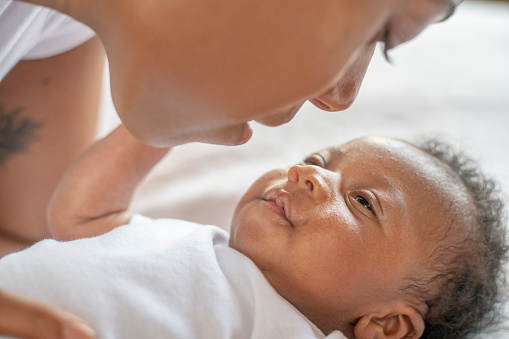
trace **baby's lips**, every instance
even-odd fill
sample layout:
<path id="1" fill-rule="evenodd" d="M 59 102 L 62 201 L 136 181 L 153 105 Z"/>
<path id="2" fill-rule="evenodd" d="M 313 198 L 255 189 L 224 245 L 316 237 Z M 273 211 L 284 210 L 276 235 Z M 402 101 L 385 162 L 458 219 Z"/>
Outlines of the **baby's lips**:
<path id="1" fill-rule="evenodd" d="M 290 223 L 293 227 L 293 224 L 291 220 L 290 209 L 289 197 L 288 192 L 285 191 L 281 188 L 274 188 L 270 190 L 269 190 L 266 195 L 265 200 L 273 201 L 281 210 L 283 212 L 284 216 Z"/>

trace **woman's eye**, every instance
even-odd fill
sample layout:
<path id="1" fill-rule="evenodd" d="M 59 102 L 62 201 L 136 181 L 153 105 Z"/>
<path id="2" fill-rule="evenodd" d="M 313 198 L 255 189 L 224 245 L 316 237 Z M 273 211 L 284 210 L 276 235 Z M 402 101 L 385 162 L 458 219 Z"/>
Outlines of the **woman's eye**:
<path id="1" fill-rule="evenodd" d="M 372 212 L 373 211 L 371 206 L 369 202 L 362 196 L 361 197 L 360 195 L 355 197 L 355 200 L 362 204 L 365 208 Z"/>
<path id="2" fill-rule="evenodd" d="M 325 161 L 324 157 L 319 154 L 313 154 L 304 160 L 304 163 L 308 165 L 318 166 L 321 167 L 325 167 Z"/>

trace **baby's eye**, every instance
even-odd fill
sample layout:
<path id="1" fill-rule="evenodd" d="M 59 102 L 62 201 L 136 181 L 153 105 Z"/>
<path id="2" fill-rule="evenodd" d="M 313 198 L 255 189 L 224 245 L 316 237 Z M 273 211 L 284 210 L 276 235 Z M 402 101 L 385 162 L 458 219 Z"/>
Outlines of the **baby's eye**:
<path id="1" fill-rule="evenodd" d="M 369 202 L 362 196 L 361 197 L 360 195 L 355 197 L 355 200 L 362 204 L 365 208 L 372 212 L 373 211 L 371 206 Z"/>
<path id="2" fill-rule="evenodd" d="M 326 163 L 325 158 L 321 155 L 317 153 L 306 158 L 304 161 L 305 164 L 310 165 L 322 167 L 325 167 Z"/>

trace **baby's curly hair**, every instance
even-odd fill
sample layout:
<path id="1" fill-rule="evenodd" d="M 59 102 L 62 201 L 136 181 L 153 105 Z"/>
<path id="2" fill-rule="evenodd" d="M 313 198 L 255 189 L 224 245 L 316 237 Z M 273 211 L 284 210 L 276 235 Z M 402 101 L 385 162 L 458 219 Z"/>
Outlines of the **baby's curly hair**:
<path id="1" fill-rule="evenodd" d="M 468 218 L 463 215 L 456 215 L 453 207 L 450 211 L 453 215 L 453 221 L 446 227 L 444 239 L 436 239 L 438 244 L 427 259 L 432 263 L 424 278 L 414 279 L 404 290 L 425 305 L 423 316 L 425 323 L 425 330 L 421 338 L 467 338 L 497 320 L 498 308 L 502 293 L 505 288 L 505 276 L 502 268 L 507 259 L 507 247 L 505 235 L 505 223 L 504 206 L 497 184 L 481 172 L 478 165 L 463 153 L 454 151 L 450 145 L 436 139 L 431 139 L 417 145 L 418 148 L 438 160 L 451 177 L 464 186 L 476 208 L 472 217 Z"/>

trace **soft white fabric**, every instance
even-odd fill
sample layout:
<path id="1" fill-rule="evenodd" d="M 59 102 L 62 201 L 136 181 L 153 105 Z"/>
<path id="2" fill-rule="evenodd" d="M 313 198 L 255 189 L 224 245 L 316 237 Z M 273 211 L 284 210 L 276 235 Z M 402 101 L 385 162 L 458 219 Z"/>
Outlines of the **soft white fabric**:
<path id="1" fill-rule="evenodd" d="M 2 0 L 0 4 L 0 81 L 20 60 L 45 58 L 65 52 L 85 42 L 95 34 L 93 30 L 65 15 L 50 9 L 21 2 Z"/>
<path id="2" fill-rule="evenodd" d="M 97 331 L 100 339 L 179 338 L 326 338 L 323 334 L 296 309 L 273 289 L 253 262 L 239 252 L 228 247 L 228 233 L 216 226 L 205 226 L 179 220 L 162 219 L 154 220 L 137 215 L 130 223 L 102 236 L 63 243 L 52 240 L 45 240 L 25 251 L 0 259 L 0 287 L 28 297 L 62 307 L 87 320 Z M 326 337 L 330 339 L 345 339 L 341 333 L 335 332 Z"/>

